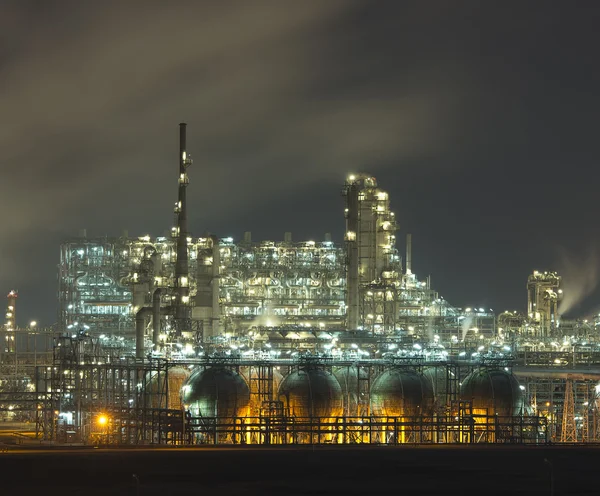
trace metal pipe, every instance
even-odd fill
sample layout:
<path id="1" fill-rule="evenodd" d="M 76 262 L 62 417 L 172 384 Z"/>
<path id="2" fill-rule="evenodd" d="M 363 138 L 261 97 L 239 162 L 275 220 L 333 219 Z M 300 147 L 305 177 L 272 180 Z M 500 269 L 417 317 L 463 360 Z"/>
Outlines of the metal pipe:
<path id="1" fill-rule="evenodd" d="M 136 314 L 136 358 L 140 359 L 144 359 L 144 340 L 146 323 L 147 319 L 152 313 L 152 309 L 148 307 L 142 307 Z"/>
<path id="2" fill-rule="evenodd" d="M 412 271 L 412 235 L 407 233 L 406 238 L 406 273 L 411 275 Z"/>
<path id="3" fill-rule="evenodd" d="M 559 367 L 547 366 L 548 367 L 522 366 L 514 366 L 512 369 L 512 374 L 520 378 L 561 379 L 586 380 L 596 381 L 600 380 L 600 372 L 598 369 L 592 368 L 579 367 L 574 369 L 567 369 Z"/>
<path id="4" fill-rule="evenodd" d="M 161 311 L 161 297 L 162 289 L 157 287 L 153 294 L 152 319 L 152 324 L 153 332 L 152 337 L 153 349 L 158 352 L 158 344 L 161 327 L 160 325 Z"/>

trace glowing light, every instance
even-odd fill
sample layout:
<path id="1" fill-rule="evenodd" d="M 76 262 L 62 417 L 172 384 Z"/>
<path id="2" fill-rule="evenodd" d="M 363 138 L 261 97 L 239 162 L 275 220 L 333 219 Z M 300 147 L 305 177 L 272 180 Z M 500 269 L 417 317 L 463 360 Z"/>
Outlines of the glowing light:
<path id="1" fill-rule="evenodd" d="M 106 415 L 102 414 L 103 415 L 99 415 L 97 419 L 97 423 L 101 426 L 103 426 L 107 424 L 108 422 L 108 418 Z"/>

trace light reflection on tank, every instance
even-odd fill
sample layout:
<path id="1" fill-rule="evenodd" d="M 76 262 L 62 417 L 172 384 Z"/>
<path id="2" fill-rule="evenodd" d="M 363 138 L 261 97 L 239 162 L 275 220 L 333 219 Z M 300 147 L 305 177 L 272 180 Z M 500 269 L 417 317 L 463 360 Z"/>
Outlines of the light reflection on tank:
<path id="1" fill-rule="evenodd" d="M 182 398 L 185 406 L 190 412 L 192 416 L 230 418 L 247 416 L 249 412 L 250 396 L 249 387 L 241 375 L 232 370 L 221 367 L 212 367 L 203 370 L 199 369 L 193 373 L 183 388 Z"/>
<path id="2" fill-rule="evenodd" d="M 374 415 L 390 417 L 405 417 L 432 414 L 434 398 L 432 384 L 427 378 L 413 370 L 398 368 L 392 368 L 382 373 L 374 380 L 371 390 L 371 410 Z"/>
<path id="3" fill-rule="evenodd" d="M 333 373 L 341 387 L 343 398 L 343 407 L 345 416 L 356 416 L 360 414 L 359 409 L 359 405 L 364 401 L 368 402 L 368 372 L 364 368 L 360 368 L 354 366 L 333 367 Z"/>
<path id="4" fill-rule="evenodd" d="M 472 401 L 473 414 L 483 414 L 503 416 L 520 415 L 524 414 L 524 398 L 517 379 L 510 373 L 503 370 L 484 367 L 475 370 L 462 381 L 460 392 L 461 399 L 465 401 Z"/>
<path id="5" fill-rule="evenodd" d="M 281 383 L 278 396 L 283 403 L 284 408 L 288 410 L 290 416 L 301 418 L 317 417 L 326 418 L 338 417 L 343 415 L 342 389 L 338 381 L 332 373 L 318 368 L 307 367 L 291 372 Z"/>

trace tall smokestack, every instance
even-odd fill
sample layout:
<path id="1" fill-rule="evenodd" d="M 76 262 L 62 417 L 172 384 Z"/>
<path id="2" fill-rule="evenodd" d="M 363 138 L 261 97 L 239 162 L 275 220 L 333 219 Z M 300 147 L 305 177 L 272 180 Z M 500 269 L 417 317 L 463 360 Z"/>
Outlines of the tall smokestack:
<path id="1" fill-rule="evenodd" d="M 189 302 L 189 277 L 187 236 L 188 238 L 187 213 L 186 190 L 189 181 L 186 170 L 192 161 L 187 155 L 186 148 L 186 124 L 182 122 L 179 126 L 180 130 L 179 171 L 178 203 L 176 204 L 175 211 L 177 218 L 177 225 L 175 234 L 177 239 L 176 261 L 175 272 L 175 291 L 176 295 L 175 308 L 175 321 L 177 334 L 179 334 L 189 326 L 190 311 Z"/>
<path id="2" fill-rule="evenodd" d="M 411 275 L 412 271 L 412 235 L 407 233 L 406 238 L 406 273 Z"/>
<path id="3" fill-rule="evenodd" d="M 347 324 L 348 330 L 357 330 L 359 322 L 359 254 L 358 250 L 359 222 L 359 184 L 353 180 L 349 180 L 346 184 L 345 194 L 346 198 L 346 208 L 345 212 L 346 222 L 346 232 L 345 236 L 346 246 L 347 292 L 346 296 L 347 316 Z"/>

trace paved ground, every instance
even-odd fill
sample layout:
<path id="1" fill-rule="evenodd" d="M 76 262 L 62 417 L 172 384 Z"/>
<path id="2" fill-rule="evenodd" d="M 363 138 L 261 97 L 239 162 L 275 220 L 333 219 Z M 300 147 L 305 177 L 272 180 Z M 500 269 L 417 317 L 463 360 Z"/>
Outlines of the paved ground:
<path id="1" fill-rule="evenodd" d="M 600 447 L 437 447 L 373 447 L 229 448 L 114 449 L 12 450 L 0 454 L 0 494 L 21 495 L 162 495 L 288 495 L 477 495 L 551 495 L 550 463 L 555 481 L 555 495 L 591 495 L 600 493 Z"/>

